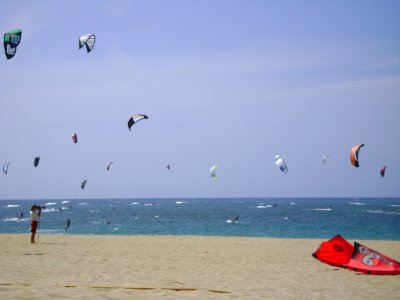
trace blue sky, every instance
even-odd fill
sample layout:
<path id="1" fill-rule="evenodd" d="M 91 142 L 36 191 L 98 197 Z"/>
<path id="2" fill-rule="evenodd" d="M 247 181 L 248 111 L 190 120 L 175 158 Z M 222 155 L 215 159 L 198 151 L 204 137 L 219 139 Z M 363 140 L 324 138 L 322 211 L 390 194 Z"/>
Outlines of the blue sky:
<path id="1" fill-rule="evenodd" d="M 33 1 L 0 1 L 2 33 L 17 28 L 23 29 L 22 41 L 14 58 L 8 61 L 3 53 L 0 60 L 0 80 L 2 89 L 0 119 L 0 162 L 10 161 L 9 174 L 0 176 L 0 199 L 26 199 L 187 197 L 400 197 L 400 1 L 166 1 Z M 90 53 L 78 48 L 79 35 L 96 33 L 95 49 Z M 351 146 L 365 143 L 360 152 L 360 169 L 350 165 L 349 153 Z M 150 117 L 128 130 L 127 121 L 134 113 L 144 113 Z M 276 154 L 280 154 L 290 168 L 288 174 L 282 174 L 273 161 Z M 209 169 L 214 163 L 219 165 L 217 181 L 210 178 Z M 380 178 L 379 168 L 387 164 L 386 178 Z M 33 167 L 34 156 L 42 156 L 38 168 Z M 328 163 L 322 164 L 322 154 L 330 153 Z M 70 136 L 77 132 L 79 141 L 74 145 Z M 109 171 L 104 167 L 109 160 L 115 162 Z M 80 182 L 87 178 L 86 189 L 80 190 Z M 164 169 L 166 164 L 171 164 L 171 170 Z"/>

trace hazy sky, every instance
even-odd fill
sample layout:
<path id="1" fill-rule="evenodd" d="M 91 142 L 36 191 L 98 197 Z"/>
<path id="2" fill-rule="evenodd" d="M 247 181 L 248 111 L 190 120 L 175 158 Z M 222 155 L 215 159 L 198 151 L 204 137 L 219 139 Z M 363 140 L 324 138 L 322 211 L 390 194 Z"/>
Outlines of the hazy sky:
<path id="1" fill-rule="evenodd" d="M 0 28 L 2 33 L 20 27 L 23 31 L 21 43 L 14 58 L 7 61 L 3 51 L 0 60 L 0 163 L 10 162 L 8 175 L 0 174 L 0 199 L 46 199 L 144 197 L 356 197 L 370 196 L 400 197 L 400 1 L 238 1 L 230 0 L 174 1 L 15 1 L 1 0 Z M 79 35 L 88 33 L 96 34 L 96 45 L 91 53 L 78 49 Z M 360 143 L 366 144 L 360 151 L 360 168 L 350 165 L 349 153 L 351 146 Z M 127 121 L 134 113 L 143 113 L 150 117 L 128 130 Z M 285 176 L 276 166 L 273 159 L 279 153 L 287 163 L 289 171 Z M 219 165 L 217 181 L 210 178 L 209 169 L 214 163 Z M 387 164 L 386 178 L 380 178 L 379 169 Z M 40 165 L 34 169 L 34 156 L 41 156 Z M 70 136 L 76 131 L 79 143 L 74 144 Z M 322 164 L 323 154 L 331 154 L 328 163 Z M 86 188 L 81 191 L 80 182 L 87 178 Z M 109 172 L 105 166 L 108 161 L 114 162 Z"/>

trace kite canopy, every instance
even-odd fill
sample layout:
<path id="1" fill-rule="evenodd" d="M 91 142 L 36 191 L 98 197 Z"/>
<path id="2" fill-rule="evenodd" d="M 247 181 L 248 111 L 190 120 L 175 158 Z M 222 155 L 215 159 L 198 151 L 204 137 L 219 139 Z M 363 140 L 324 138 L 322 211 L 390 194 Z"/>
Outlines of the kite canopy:
<path id="1" fill-rule="evenodd" d="M 281 155 L 276 155 L 275 158 L 275 163 L 280 169 L 280 170 L 286 174 L 288 173 L 288 168 L 286 164 L 280 156 Z"/>
<path id="2" fill-rule="evenodd" d="M 320 246 L 312 255 L 317 259 L 327 264 L 369 274 L 382 275 L 400 275 L 400 263 L 393 259 L 367 247 L 355 242 L 353 246 L 347 241 L 339 235 L 334 236 L 331 240 L 322 242 Z"/>
<path id="3" fill-rule="evenodd" d="M 40 157 L 35 157 L 34 162 L 34 167 L 37 167 L 39 163 L 40 159 Z"/>
<path id="4" fill-rule="evenodd" d="M 72 135 L 72 139 L 74 143 L 77 143 L 78 140 L 77 135 L 78 134 L 74 133 Z"/>
<path id="5" fill-rule="evenodd" d="M 4 48 L 7 59 L 11 59 L 16 53 L 17 46 L 19 45 L 21 40 L 22 30 L 20 29 L 16 29 L 11 31 L 4 34 Z"/>
<path id="6" fill-rule="evenodd" d="M 95 35 L 93 34 L 87 34 L 85 35 L 81 35 L 79 39 L 79 49 L 80 49 L 84 46 L 86 46 L 87 53 L 88 53 L 93 49 L 95 42 Z"/>
<path id="7" fill-rule="evenodd" d="M 112 164 L 114 163 L 112 162 L 108 162 L 106 165 L 106 169 L 109 170 L 110 170 L 111 163 Z"/>
<path id="8" fill-rule="evenodd" d="M 87 180 L 83 180 L 81 183 L 81 189 L 84 189 L 86 184 Z"/>
<path id="9" fill-rule="evenodd" d="M 324 154 L 326 155 L 323 155 L 322 159 L 323 163 L 326 163 L 328 159 L 330 156 L 329 154 Z"/>
<path id="10" fill-rule="evenodd" d="M 216 165 L 213 165 L 210 169 L 210 174 L 212 179 L 216 179 L 217 178 L 216 169 L 220 166 Z"/>
<path id="11" fill-rule="evenodd" d="M 313 256 L 319 260 L 330 265 L 340 267 L 348 262 L 351 256 L 354 249 L 353 245 L 352 245 L 346 240 L 339 235 L 335 235 L 331 240 L 322 242 L 318 250 L 313 253 Z"/>
<path id="12" fill-rule="evenodd" d="M 358 157 L 360 148 L 364 146 L 364 144 L 357 144 L 353 146 L 350 152 L 350 159 L 353 166 L 358 167 L 359 167 Z"/>
<path id="13" fill-rule="evenodd" d="M 3 165 L 3 172 L 6 176 L 8 172 L 9 162 L 5 162 Z"/>
<path id="14" fill-rule="evenodd" d="M 146 115 L 142 114 L 135 114 L 133 115 L 132 115 L 128 121 L 128 127 L 130 131 L 131 129 L 131 127 L 139 121 L 144 119 L 148 119 L 148 117 Z"/>
<path id="15" fill-rule="evenodd" d="M 386 166 L 384 166 L 380 169 L 380 173 L 381 177 L 384 177 L 385 175 Z"/>

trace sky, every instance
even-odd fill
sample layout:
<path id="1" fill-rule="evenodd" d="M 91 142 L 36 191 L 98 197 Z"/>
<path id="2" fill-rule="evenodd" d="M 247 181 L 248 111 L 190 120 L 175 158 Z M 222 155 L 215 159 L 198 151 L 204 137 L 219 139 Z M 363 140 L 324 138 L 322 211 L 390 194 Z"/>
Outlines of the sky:
<path id="1" fill-rule="evenodd" d="M 0 163 L 10 162 L 8 174 L 0 173 L 0 200 L 23 199 L 243 197 L 400 197 L 400 1 L 375 1 L 267 1 L 214 0 L 184 1 L 177 0 L 121 1 L 17 1 L 1 0 L 0 30 L 4 33 L 15 28 L 22 28 L 22 40 L 13 59 L 0 55 Z M 78 47 L 79 35 L 96 34 L 95 48 L 89 53 Z M 358 169 L 351 165 L 349 155 L 352 145 L 366 144 L 360 151 Z M 150 118 L 136 123 L 130 132 L 127 125 L 130 115 L 144 113 Z M 287 174 L 281 173 L 273 158 L 278 154 L 284 159 L 289 169 Z M 218 163 L 217 180 L 210 179 L 209 168 Z M 34 156 L 41 156 L 39 167 L 33 167 Z M 76 131 L 79 143 L 74 144 L 70 136 Z M 387 166 L 385 178 L 378 173 L 383 165 Z M 322 163 L 323 154 L 330 154 L 327 164 Z M 108 161 L 115 162 L 108 172 L 105 166 Z M 84 190 L 79 187 L 84 178 L 88 181 Z"/>

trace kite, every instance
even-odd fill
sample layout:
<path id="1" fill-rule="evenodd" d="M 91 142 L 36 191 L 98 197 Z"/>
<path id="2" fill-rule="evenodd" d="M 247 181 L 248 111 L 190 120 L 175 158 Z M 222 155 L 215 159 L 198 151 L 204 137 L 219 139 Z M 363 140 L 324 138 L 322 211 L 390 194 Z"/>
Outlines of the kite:
<path id="1" fill-rule="evenodd" d="M 39 163 L 40 159 L 39 155 L 38 157 L 35 157 L 34 162 L 34 167 L 37 167 Z"/>
<path id="2" fill-rule="evenodd" d="M 322 242 L 318 249 L 312 254 L 312 256 L 322 262 L 333 266 L 340 267 L 359 272 L 378 275 L 400 275 L 400 263 L 393 259 L 354 241 L 354 246 L 339 235 L 337 235 L 328 241 Z"/>
<path id="3" fill-rule="evenodd" d="M 9 59 L 13 58 L 16 53 L 17 47 L 20 43 L 21 39 L 22 31 L 21 29 L 16 29 L 11 31 L 4 34 L 4 48 L 7 59 Z"/>
<path id="4" fill-rule="evenodd" d="M 326 163 L 328 158 L 331 156 L 328 154 L 324 154 L 326 155 L 323 155 L 322 159 L 323 163 Z"/>
<path id="5" fill-rule="evenodd" d="M 72 135 L 72 139 L 74 143 L 77 143 L 78 140 L 77 135 L 78 134 L 74 133 Z"/>
<path id="6" fill-rule="evenodd" d="M 112 162 L 108 162 L 106 166 L 106 169 L 109 170 L 110 170 L 111 163 L 112 164 L 114 163 Z"/>
<path id="7" fill-rule="evenodd" d="M 93 49 L 95 42 L 95 35 L 93 34 L 87 34 L 85 35 L 81 35 L 79 39 L 79 49 L 80 49 L 84 46 L 86 46 L 87 53 L 88 53 Z"/>
<path id="8" fill-rule="evenodd" d="M 216 165 L 213 165 L 210 169 L 210 174 L 212 179 L 216 179 L 217 178 L 216 169 L 220 166 Z"/>
<path id="9" fill-rule="evenodd" d="M 280 170 L 286 174 L 288 173 L 288 168 L 286 164 L 280 156 L 281 155 L 276 155 L 275 158 L 275 163 L 280 169 Z"/>
<path id="10" fill-rule="evenodd" d="M 385 176 L 386 166 L 387 165 L 383 166 L 380 170 L 380 174 L 382 178 L 383 177 Z"/>
<path id="11" fill-rule="evenodd" d="M 8 172 L 8 168 L 10 163 L 8 162 L 7 162 L 3 164 L 3 172 L 6 176 Z"/>
<path id="12" fill-rule="evenodd" d="M 359 167 L 358 157 L 360 148 L 364 146 L 364 144 L 357 144 L 353 146 L 350 152 L 350 159 L 353 166 L 358 167 Z"/>
<path id="13" fill-rule="evenodd" d="M 149 119 L 148 118 L 146 115 L 142 114 L 135 114 L 131 116 L 128 122 L 128 127 L 130 131 L 131 129 L 131 127 L 136 123 L 141 120 L 145 119 Z"/>
<path id="14" fill-rule="evenodd" d="M 168 164 L 164 167 L 168 170 L 170 170 L 171 166 Z"/>
<path id="15" fill-rule="evenodd" d="M 86 184 L 87 180 L 83 180 L 81 184 L 81 189 L 84 189 Z"/>

